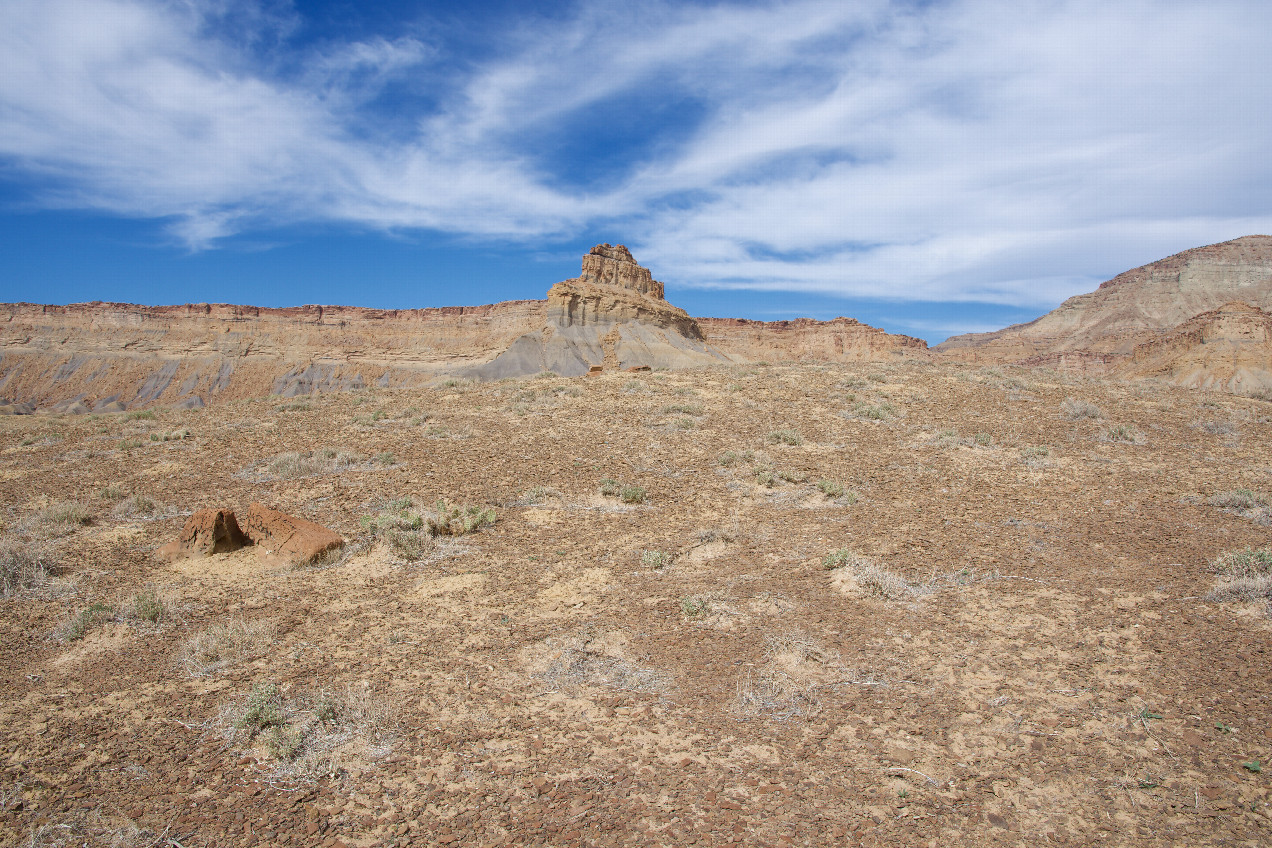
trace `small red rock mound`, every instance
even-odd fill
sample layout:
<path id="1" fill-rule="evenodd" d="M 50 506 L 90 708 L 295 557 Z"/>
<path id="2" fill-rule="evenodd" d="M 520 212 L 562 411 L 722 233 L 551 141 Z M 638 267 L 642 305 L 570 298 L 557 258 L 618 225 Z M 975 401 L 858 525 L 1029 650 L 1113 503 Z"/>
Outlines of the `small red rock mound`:
<path id="1" fill-rule="evenodd" d="M 326 552 L 343 547 L 344 539 L 329 529 L 310 521 L 275 510 L 258 503 L 252 503 L 241 527 L 233 510 L 209 508 L 197 511 L 188 519 L 177 541 L 161 547 L 157 555 L 165 561 L 204 556 L 237 550 L 247 545 L 257 545 L 269 553 L 281 554 L 297 562 L 312 562 Z"/>
<path id="2" fill-rule="evenodd" d="M 242 526 L 253 543 L 272 553 L 282 554 L 303 562 L 311 562 L 328 551 L 342 547 L 345 541 L 337 534 L 319 524 L 269 508 L 259 503 L 252 503 Z"/>
<path id="3" fill-rule="evenodd" d="M 177 541 L 161 547 L 157 555 L 162 559 L 171 560 L 209 555 L 236 550 L 250 543 L 239 527 L 233 510 L 208 508 L 197 511 L 186 522 Z"/>

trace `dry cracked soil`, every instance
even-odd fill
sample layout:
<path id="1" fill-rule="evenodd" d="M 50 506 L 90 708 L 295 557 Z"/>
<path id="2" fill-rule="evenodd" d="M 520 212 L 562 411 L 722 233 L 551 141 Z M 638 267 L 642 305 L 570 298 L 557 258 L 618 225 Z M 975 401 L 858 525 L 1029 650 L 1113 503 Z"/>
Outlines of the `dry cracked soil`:
<path id="1" fill-rule="evenodd" d="M 1272 669 L 1266 601 L 1209 600 L 1223 553 L 1270 545 L 1272 403 L 1151 385 L 1098 383 L 1049 372 L 906 363 L 823 366 L 779 363 L 691 371 L 525 380 L 234 402 L 193 411 L 0 419 L 1 558 L 7 568 L 0 618 L 0 843 L 17 845 L 344 846 L 469 845 L 1265 845 L 1272 841 Z M 248 549 L 165 564 L 154 555 L 200 507 L 244 509 L 254 500 L 329 526 L 350 542 L 341 554 L 303 566 Z M 475 519 L 469 533 L 433 536 L 426 523 L 441 498 Z"/>

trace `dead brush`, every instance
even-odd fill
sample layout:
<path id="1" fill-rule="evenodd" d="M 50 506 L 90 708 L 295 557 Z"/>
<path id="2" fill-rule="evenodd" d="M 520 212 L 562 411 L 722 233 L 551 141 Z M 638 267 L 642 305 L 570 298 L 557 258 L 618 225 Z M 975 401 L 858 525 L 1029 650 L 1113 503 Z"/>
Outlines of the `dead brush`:
<path id="1" fill-rule="evenodd" d="M 341 472 L 362 464 L 365 460 L 361 455 L 329 447 L 314 451 L 282 453 L 268 460 L 256 463 L 248 469 L 249 473 L 254 472 L 263 480 L 280 479 L 295 479 Z"/>
<path id="2" fill-rule="evenodd" d="M 272 629 L 264 622 L 249 622 L 236 619 L 220 624 L 215 624 L 197 633 L 182 644 L 178 651 L 177 660 L 188 676 L 195 677 L 207 676 L 242 661 L 260 655 L 271 641 Z"/>
<path id="3" fill-rule="evenodd" d="M 911 583 L 901 576 L 882 567 L 873 560 L 845 549 L 839 549 L 828 554 L 823 561 L 824 568 L 835 571 L 832 582 L 838 589 L 847 593 L 856 592 L 893 601 L 906 600 L 929 593 L 931 588 Z"/>
<path id="4" fill-rule="evenodd" d="M 1077 421 L 1085 418 L 1098 419 L 1104 417 L 1101 409 L 1093 403 L 1073 398 L 1065 398 L 1060 407 L 1060 411 L 1065 419 L 1071 421 Z"/>
<path id="5" fill-rule="evenodd" d="M 598 631 L 589 626 L 585 626 L 575 633 L 546 640 L 538 649 L 539 656 L 531 664 L 537 667 L 534 676 L 548 683 L 552 690 L 571 691 L 590 686 L 596 686 L 649 694 L 665 694 L 673 690 L 673 680 L 667 673 L 632 662 L 626 656 L 626 639 L 619 633 Z"/>
<path id="6" fill-rule="evenodd" d="M 9 597 L 23 591 L 38 589 L 46 585 L 49 581 L 53 565 L 41 547 L 10 540 L 2 540 L 0 544 L 0 597 Z"/>
<path id="7" fill-rule="evenodd" d="M 811 716 L 821 710 L 817 690 L 832 670 L 838 668 L 838 654 L 825 648 L 821 643 L 802 631 L 792 630 L 784 633 L 768 635 L 765 640 L 765 663 L 755 672 L 750 672 L 738 682 L 732 707 L 735 714 L 744 719 L 765 716 L 783 720 L 799 716 Z"/>

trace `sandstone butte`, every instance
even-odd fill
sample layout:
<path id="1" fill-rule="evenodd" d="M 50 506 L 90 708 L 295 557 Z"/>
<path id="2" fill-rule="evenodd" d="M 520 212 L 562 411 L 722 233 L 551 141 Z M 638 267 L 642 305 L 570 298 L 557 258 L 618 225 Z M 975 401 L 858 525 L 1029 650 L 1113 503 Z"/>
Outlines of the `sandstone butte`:
<path id="1" fill-rule="evenodd" d="M 394 310 L 333 306 L 274 308 L 213 304 L 154 306 L 96 302 L 57 306 L 22 303 L 0 305 L 0 413 L 117 411 L 154 406 L 201 407 L 213 401 L 275 395 L 290 397 L 318 392 L 426 385 L 450 376 L 487 380 L 549 372 L 576 377 L 593 369 L 680 368 L 768 359 L 856 361 L 926 354 L 923 340 L 888 333 L 849 319 L 764 322 L 728 319 L 695 319 L 665 300 L 664 287 L 620 245 L 601 244 L 583 257 L 581 276 L 552 285 L 545 300 L 509 301 L 490 305 Z"/>
<path id="2" fill-rule="evenodd" d="M 932 349 L 935 356 L 980 364 L 1006 364 L 1048 367 L 1127 379 L 1153 378 L 1188 387 L 1247 394 L 1272 391 L 1272 315 L 1272 235 L 1252 235 L 1221 243 L 1192 249 L 1121 274 L 1101 284 L 1096 291 L 1070 298 L 1056 309 L 1032 321 L 993 332 L 955 336 Z"/>

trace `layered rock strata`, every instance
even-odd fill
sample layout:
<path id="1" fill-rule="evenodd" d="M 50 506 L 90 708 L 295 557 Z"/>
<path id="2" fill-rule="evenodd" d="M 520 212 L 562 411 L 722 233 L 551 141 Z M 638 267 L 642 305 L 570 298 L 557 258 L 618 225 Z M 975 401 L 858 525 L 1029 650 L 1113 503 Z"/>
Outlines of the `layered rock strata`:
<path id="1" fill-rule="evenodd" d="M 687 368 L 728 362 L 730 357 L 707 343 L 697 322 L 683 310 L 665 301 L 663 283 L 653 280 L 650 271 L 636 264 L 626 246 L 602 244 L 583 257 L 581 276 L 555 284 L 547 293 L 545 325 L 516 339 L 507 350 L 488 363 L 471 369 L 471 375 L 484 379 L 522 376 L 548 370 L 564 376 L 581 376 L 597 365 L 609 370 L 643 366 L 658 368 Z"/>
<path id="2" fill-rule="evenodd" d="M 789 360 L 831 362 L 867 361 L 909 356 L 927 356 L 927 343 L 921 339 L 888 332 L 844 317 L 839 317 L 827 322 L 804 318 L 784 321 L 764 322 L 744 319 L 700 318 L 698 322 L 708 343 L 736 358 L 750 360 Z"/>
<path id="3" fill-rule="evenodd" d="M 665 299 L 664 286 L 621 245 L 601 244 L 583 257 L 580 276 L 552 285 L 545 300 L 508 302 L 482 306 L 400 310 L 315 306 L 274 309 L 220 304 L 149 306 L 99 302 L 61 306 L 0 303 L 0 414 L 51 412 L 111 412 L 150 406 L 199 407 L 218 400 L 276 395 L 290 397 L 318 392 L 426 385 L 449 375 L 495 380 L 552 371 L 563 376 L 637 368 L 682 368 L 761 359 L 865 359 L 923 350 L 921 340 L 890 335 L 847 318 L 830 321 L 759 322 L 693 318 Z"/>
<path id="4" fill-rule="evenodd" d="M 937 354 L 975 363 L 1038 365 L 1102 373 L 1118 370 L 1138 347 L 1171 334 L 1192 318 L 1238 300 L 1263 310 L 1272 309 L 1272 236 L 1253 235 L 1218 244 L 1193 249 L 1123 273 L 1100 285 L 1096 291 L 1070 298 L 1058 308 L 1033 321 L 994 332 L 954 336 L 933 349 Z"/>

